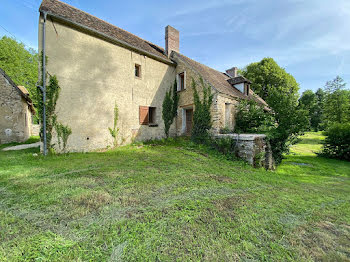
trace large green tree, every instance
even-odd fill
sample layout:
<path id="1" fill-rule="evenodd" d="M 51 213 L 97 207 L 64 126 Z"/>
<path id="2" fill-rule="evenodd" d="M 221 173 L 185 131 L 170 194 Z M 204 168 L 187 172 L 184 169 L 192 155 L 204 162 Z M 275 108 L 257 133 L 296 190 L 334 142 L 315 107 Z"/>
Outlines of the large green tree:
<path id="1" fill-rule="evenodd" d="M 313 118 L 311 120 L 311 127 L 316 131 L 325 129 L 324 128 L 324 123 L 323 125 L 324 117 L 323 113 L 324 111 L 324 106 L 325 92 L 322 90 L 324 89 L 319 88 L 315 93 L 317 101 L 315 106 Z"/>
<path id="2" fill-rule="evenodd" d="M 327 127 L 334 123 L 345 123 L 350 121 L 350 91 L 345 89 L 346 88 L 346 84 L 343 79 L 338 75 L 334 80 L 326 82 L 325 89 L 324 87 L 325 94 L 324 109 L 324 113 L 325 123 Z"/>
<path id="3" fill-rule="evenodd" d="M 270 141 L 272 148 L 274 157 L 277 163 L 281 161 L 283 153 L 288 153 L 289 145 L 294 142 L 298 135 L 307 128 L 307 111 L 298 107 L 298 103 L 299 93 L 298 95 L 299 86 L 294 77 L 282 68 L 271 58 L 265 58 L 258 62 L 250 64 L 242 70 L 242 74 L 247 78 L 252 81 L 251 87 L 253 91 L 265 100 L 273 111 L 276 123 L 276 127 L 269 132 Z"/>
<path id="4" fill-rule="evenodd" d="M 24 44 L 18 42 L 14 39 L 6 36 L 3 36 L 0 40 L 0 66 L 11 78 L 17 85 L 21 85 L 25 86 L 28 90 L 35 106 L 37 106 L 37 100 L 36 83 L 38 79 L 38 53 L 34 49 L 30 48 L 26 48 Z"/>
<path id="5" fill-rule="evenodd" d="M 323 110 L 324 92 L 322 89 L 318 89 L 316 93 L 315 93 L 311 90 L 307 90 L 303 92 L 299 100 L 299 107 L 307 111 L 309 115 L 309 129 L 311 129 L 317 131 L 323 128 L 321 124 L 323 120 Z"/>
<path id="6" fill-rule="evenodd" d="M 288 73 L 275 62 L 273 58 L 265 58 L 258 62 L 252 63 L 242 70 L 242 74 L 247 78 L 253 82 L 251 86 L 255 93 L 268 102 L 268 101 L 271 96 L 270 90 L 275 90 L 288 96 L 290 100 L 293 100 L 295 104 L 297 104 L 299 85 L 291 74 Z M 275 105 L 269 104 L 271 108 Z"/>

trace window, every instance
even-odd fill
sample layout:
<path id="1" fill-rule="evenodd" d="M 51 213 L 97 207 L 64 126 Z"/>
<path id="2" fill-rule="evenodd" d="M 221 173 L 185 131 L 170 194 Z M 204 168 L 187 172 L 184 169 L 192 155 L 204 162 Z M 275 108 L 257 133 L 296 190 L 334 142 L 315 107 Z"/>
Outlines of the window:
<path id="1" fill-rule="evenodd" d="M 149 124 L 154 125 L 152 124 L 156 124 L 156 108 L 154 107 L 149 107 Z"/>
<path id="2" fill-rule="evenodd" d="M 137 77 L 141 78 L 141 65 L 137 64 L 135 64 L 135 77 Z"/>
<path id="3" fill-rule="evenodd" d="M 186 72 L 183 72 L 177 75 L 177 91 L 181 91 L 186 89 Z"/>
<path id="4" fill-rule="evenodd" d="M 244 93 L 245 89 L 245 84 L 243 83 L 238 84 L 234 85 L 235 87 L 236 88 L 242 93 L 244 94 L 245 92 Z"/>
<path id="5" fill-rule="evenodd" d="M 140 125 L 146 125 L 153 126 L 157 126 L 156 119 L 156 107 L 140 106 L 139 109 L 139 117 Z"/>

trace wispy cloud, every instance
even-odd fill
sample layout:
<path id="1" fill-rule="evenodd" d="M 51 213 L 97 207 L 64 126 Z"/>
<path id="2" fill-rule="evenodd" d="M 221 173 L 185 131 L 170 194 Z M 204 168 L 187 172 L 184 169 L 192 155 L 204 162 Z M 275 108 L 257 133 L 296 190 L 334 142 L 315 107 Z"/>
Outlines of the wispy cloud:
<path id="1" fill-rule="evenodd" d="M 244 0 L 224 0 L 218 1 L 212 0 L 210 1 L 197 1 L 187 2 L 183 5 L 179 5 L 182 8 L 177 8 L 173 9 L 176 10 L 170 14 L 169 17 L 175 17 L 179 16 L 192 15 L 200 13 L 204 11 L 210 10 L 221 7 L 226 6 L 236 5 L 240 4 L 244 2 Z M 176 4 L 177 6 L 179 4 L 177 2 Z M 245 1 L 248 2 L 248 0 Z"/>

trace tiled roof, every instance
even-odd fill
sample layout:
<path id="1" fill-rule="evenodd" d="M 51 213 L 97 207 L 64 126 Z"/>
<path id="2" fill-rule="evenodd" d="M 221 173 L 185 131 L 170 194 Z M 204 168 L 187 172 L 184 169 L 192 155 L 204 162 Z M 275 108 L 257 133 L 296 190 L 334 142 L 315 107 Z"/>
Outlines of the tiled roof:
<path id="1" fill-rule="evenodd" d="M 27 89 L 23 86 L 18 86 L 18 87 L 23 94 L 27 96 L 29 96 L 29 93 Z"/>
<path id="2" fill-rule="evenodd" d="M 184 62 L 193 69 L 201 75 L 203 79 L 210 83 L 218 92 L 234 97 L 242 99 L 252 99 L 265 106 L 265 107 L 269 107 L 264 100 L 258 96 L 250 89 L 248 96 L 244 94 L 230 84 L 227 80 L 233 79 L 224 73 L 218 71 L 200 63 L 193 60 L 183 55 L 173 51 L 171 56 L 176 60 L 177 57 Z M 241 77 L 236 77 L 239 78 Z"/>
<path id="3" fill-rule="evenodd" d="M 128 32 L 109 23 L 85 12 L 78 9 L 60 1 L 56 0 L 43 0 L 39 9 L 39 11 L 46 11 L 50 15 L 54 15 L 88 28 L 110 37 L 117 40 L 124 42 L 129 45 L 137 49 L 139 49 L 151 54 L 159 57 L 171 63 L 171 61 L 164 53 L 164 49 L 160 47 L 138 37 L 133 34 Z"/>
<path id="4" fill-rule="evenodd" d="M 24 86 L 17 86 L 13 81 L 5 72 L 1 67 L 0 69 L 0 75 L 3 75 L 7 80 L 17 91 L 26 101 L 29 107 L 33 114 L 35 114 L 35 110 L 33 106 L 32 101 L 29 96 L 29 92 L 27 90 Z"/>
<path id="5" fill-rule="evenodd" d="M 233 78 L 228 79 L 228 81 L 231 85 L 240 84 L 238 83 L 243 83 L 247 82 L 247 83 L 251 84 L 251 81 L 246 78 L 242 76 L 238 76 Z"/>
<path id="6" fill-rule="evenodd" d="M 172 64 L 172 60 L 167 57 L 164 53 L 164 49 L 115 26 L 76 8 L 57 0 L 43 0 L 41 5 L 38 11 L 45 11 L 49 14 L 61 18 L 92 30 L 127 44 L 137 49 L 158 57 Z M 238 82 L 242 80 L 250 81 L 242 77 L 231 78 L 227 75 L 197 62 L 187 57 L 173 51 L 172 56 L 178 56 L 190 66 L 194 68 L 197 72 L 201 74 L 203 78 L 213 85 L 214 88 L 219 92 L 235 97 L 245 99 L 253 99 L 262 104 L 267 106 L 266 102 L 255 94 L 251 89 L 249 92 L 249 96 L 245 95 L 231 85 L 228 81 Z"/>

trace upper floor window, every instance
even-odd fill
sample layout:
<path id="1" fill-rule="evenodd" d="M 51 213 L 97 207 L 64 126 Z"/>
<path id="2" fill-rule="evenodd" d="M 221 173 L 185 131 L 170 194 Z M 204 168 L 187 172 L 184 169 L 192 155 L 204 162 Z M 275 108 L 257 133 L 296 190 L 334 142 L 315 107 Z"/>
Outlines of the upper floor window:
<path id="1" fill-rule="evenodd" d="M 181 91 L 186 89 L 186 72 L 182 72 L 183 73 L 179 73 L 177 76 L 177 91 Z"/>
<path id="2" fill-rule="evenodd" d="M 141 65 L 137 64 L 135 64 L 135 77 L 137 77 L 141 78 Z"/>

